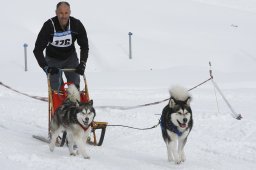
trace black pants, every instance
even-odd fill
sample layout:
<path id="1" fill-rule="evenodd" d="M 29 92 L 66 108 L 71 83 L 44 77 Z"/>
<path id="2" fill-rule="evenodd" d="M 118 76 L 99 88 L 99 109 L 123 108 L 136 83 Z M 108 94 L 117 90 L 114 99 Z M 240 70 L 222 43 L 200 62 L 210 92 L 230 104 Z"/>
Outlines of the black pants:
<path id="1" fill-rule="evenodd" d="M 56 67 L 61 69 L 68 68 L 75 68 L 77 67 L 79 63 L 78 58 L 76 52 L 74 52 L 71 56 L 64 60 L 58 60 L 58 59 L 46 56 L 46 58 L 45 58 L 47 62 L 49 67 Z M 51 75 L 50 78 L 51 88 L 54 90 L 58 90 L 61 85 L 62 85 L 64 81 L 62 75 L 60 75 L 61 71 L 59 74 Z M 65 83 L 66 82 L 70 82 L 74 83 L 77 87 L 79 90 L 80 84 L 80 75 L 74 72 L 64 72 L 66 79 Z"/>

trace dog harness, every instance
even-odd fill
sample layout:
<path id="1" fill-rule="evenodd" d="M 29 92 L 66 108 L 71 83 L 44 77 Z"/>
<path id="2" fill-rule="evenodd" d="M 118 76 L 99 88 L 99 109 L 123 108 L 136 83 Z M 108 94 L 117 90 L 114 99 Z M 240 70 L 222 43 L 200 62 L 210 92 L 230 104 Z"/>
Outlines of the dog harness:
<path id="1" fill-rule="evenodd" d="M 173 132 L 179 136 L 182 136 L 183 132 L 179 131 L 177 127 L 178 126 L 175 126 L 170 120 L 170 123 L 165 125 L 164 124 L 164 115 L 162 115 L 160 121 L 160 125 L 162 130 L 166 128 L 172 132 Z M 167 114 L 168 116 L 169 118 L 169 114 Z M 168 117 L 167 119 L 169 119 Z"/>
<path id="2" fill-rule="evenodd" d="M 71 114 L 71 116 L 74 124 L 75 122 L 77 124 L 85 131 L 89 129 L 89 127 L 92 127 L 92 123 L 93 121 L 86 127 L 80 123 L 77 119 L 77 118 L 76 114 L 80 111 L 76 106 L 75 110 L 76 111 Z"/>
<path id="3" fill-rule="evenodd" d="M 67 47 L 71 46 L 72 42 L 72 37 L 70 27 L 70 20 L 69 18 L 69 23 L 68 30 L 63 32 L 56 32 L 55 26 L 54 25 L 54 21 L 53 23 L 52 19 L 50 19 L 52 23 L 54 30 L 53 40 L 51 44 L 52 45 L 56 47 Z"/>
<path id="4" fill-rule="evenodd" d="M 77 121 L 81 128 L 85 131 L 87 131 L 89 128 L 90 127 L 94 126 L 92 124 L 92 122 L 87 126 L 89 127 L 84 127 L 82 124 Z"/>

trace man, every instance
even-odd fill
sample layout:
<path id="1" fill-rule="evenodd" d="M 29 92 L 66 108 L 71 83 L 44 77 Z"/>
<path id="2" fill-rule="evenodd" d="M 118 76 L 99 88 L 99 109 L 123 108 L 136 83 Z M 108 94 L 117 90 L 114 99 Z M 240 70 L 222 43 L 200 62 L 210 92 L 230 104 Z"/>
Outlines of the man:
<path id="1" fill-rule="evenodd" d="M 71 12 L 69 2 L 62 1 L 57 4 L 56 9 L 56 16 L 46 21 L 40 31 L 38 35 L 37 39 L 35 43 L 35 47 L 33 51 L 39 65 L 46 73 L 51 75 L 50 78 L 51 86 L 53 90 L 58 90 L 63 82 L 62 78 L 60 74 L 60 69 L 67 68 L 75 68 L 75 72 L 65 72 L 67 82 L 73 82 L 79 89 L 80 82 L 80 78 L 79 74 L 83 76 L 88 56 L 88 51 L 89 51 L 87 34 L 85 29 L 83 25 L 79 20 L 75 18 L 70 16 Z M 76 40 L 80 48 L 80 62 L 79 62 L 74 44 Z M 45 49 L 45 57 L 43 52 Z"/>

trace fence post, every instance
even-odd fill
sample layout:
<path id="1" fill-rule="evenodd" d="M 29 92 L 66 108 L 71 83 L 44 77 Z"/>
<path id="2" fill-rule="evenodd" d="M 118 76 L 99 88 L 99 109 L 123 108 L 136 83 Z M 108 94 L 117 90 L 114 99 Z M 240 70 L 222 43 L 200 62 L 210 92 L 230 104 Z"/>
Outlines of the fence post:
<path id="1" fill-rule="evenodd" d="M 129 37 L 129 59 L 132 59 L 132 49 L 131 44 L 132 46 L 131 41 L 131 35 L 134 35 L 130 32 L 128 33 Z"/>
<path id="2" fill-rule="evenodd" d="M 27 66 L 27 50 L 28 44 L 24 43 L 23 47 L 24 45 L 24 52 L 25 66 L 25 71 L 28 71 Z"/>

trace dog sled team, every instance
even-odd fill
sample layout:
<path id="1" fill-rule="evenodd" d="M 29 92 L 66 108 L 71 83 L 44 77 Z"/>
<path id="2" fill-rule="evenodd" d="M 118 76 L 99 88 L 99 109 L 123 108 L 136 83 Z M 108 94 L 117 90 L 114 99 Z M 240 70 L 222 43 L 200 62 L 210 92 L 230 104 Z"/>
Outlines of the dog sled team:
<path id="1" fill-rule="evenodd" d="M 96 115 L 92 100 L 86 103 L 80 101 L 80 95 L 78 90 L 75 85 L 72 84 L 67 87 L 67 97 L 63 103 L 57 108 L 52 119 L 50 123 L 50 136 L 51 138 L 49 146 L 51 152 L 54 150 L 56 140 L 59 134 L 63 131 L 67 131 L 67 138 L 70 155 L 74 155 L 80 154 L 86 159 L 90 158 L 86 151 L 86 142 L 90 132 L 91 132 L 91 125 Z M 184 148 L 187 141 L 188 136 L 191 130 L 193 125 L 192 112 L 190 105 L 191 100 L 191 96 L 185 88 L 178 86 L 176 86 L 170 89 L 170 98 L 169 102 L 163 109 L 160 121 L 161 130 L 163 139 L 166 144 L 167 150 L 168 160 L 178 164 L 185 161 L 186 157 L 185 158 Z"/>
<path id="2" fill-rule="evenodd" d="M 81 95 L 78 89 L 80 81 L 79 75 L 83 75 L 85 80 L 84 73 L 88 57 L 89 48 L 86 30 L 80 20 L 70 16 L 71 12 L 69 3 L 65 1 L 61 1 L 56 5 L 55 16 L 49 19 L 45 22 L 38 35 L 33 51 L 39 65 L 48 75 L 49 109 L 49 129 L 50 142 L 49 146 L 51 151 L 54 151 L 56 140 L 61 132 L 65 131 L 67 139 L 70 155 L 75 155 L 80 154 L 88 160 L 89 156 L 86 152 L 85 143 L 91 131 L 95 133 L 94 129 L 102 129 L 99 145 L 101 144 L 104 138 L 106 122 L 96 123 L 93 121 L 96 114 L 94 109 L 92 100 L 87 100 L 89 97 L 86 82 L 85 86 L 86 95 Z M 163 109 L 160 126 L 161 124 L 162 135 L 167 147 L 168 157 L 168 161 L 174 161 L 177 165 L 185 160 L 184 147 L 193 124 L 192 113 L 190 106 L 191 97 L 185 89 L 181 87 L 175 87 L 170 90 L 171 96 L 168 105 Z M 63 85 L 63 79 L 60 84 L 60 76 L 62 72 L 61 68 L 75 68 L 75 72 L 65 72 L 67 82 L 73 82 L 75 85 L 70 84 L 64 94 L 68 94 L 62 99 L 65 101 L 59 100 L 60 96 L 56 95 L 53 90 L 59 89 L 59 84 Z M 78 60 L 75 45 L 76 39 L 80 49 L 80 60 Z M 82 100 L 82 96 L 88 97 Z M 46 54 L 44 57 L 44 49 Z"/>

